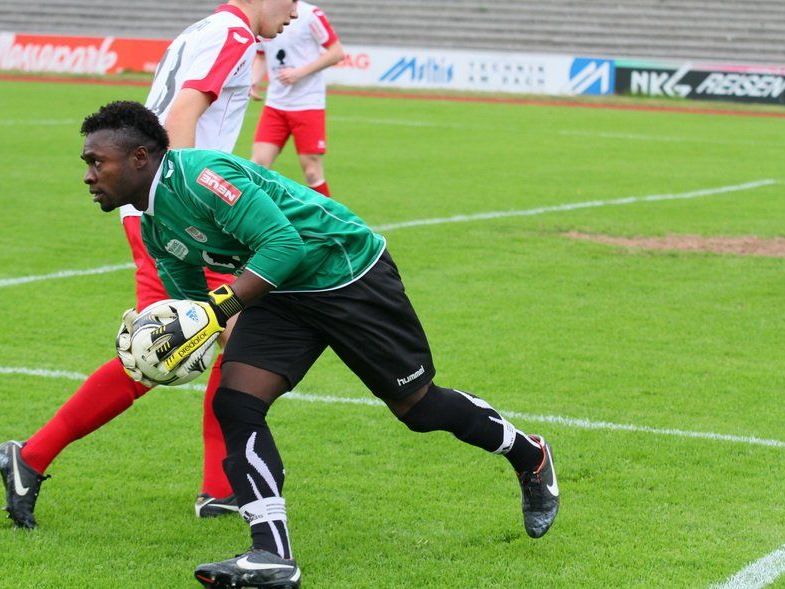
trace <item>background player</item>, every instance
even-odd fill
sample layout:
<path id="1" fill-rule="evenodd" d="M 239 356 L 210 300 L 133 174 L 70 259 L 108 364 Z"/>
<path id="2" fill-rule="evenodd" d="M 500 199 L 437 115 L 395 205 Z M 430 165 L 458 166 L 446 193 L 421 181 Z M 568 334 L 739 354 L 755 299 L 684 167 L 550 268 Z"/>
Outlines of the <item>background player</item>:
<path id="1" fill-rule="evenodd" d="M 296 0 L 229 0 L 211 15 L 190 26 L 172 42 L 160 63 L 146 102 L 165 126 L 174 146 L 210 148 L 231 151 L 238 137 L 249 98 L 252 66 L 256 48 L 257 35 L 267 38 L 276 36 L 297 15 Z M 118 359 L 112 359 L 96 370 L 46 424 L 24 444 L 8 442 L 0 446 L 0 469 L 6 489 L 7 509 L 16 526 L 31 528 L 36 526 L 34 510 L 44 473 L 56 456 L 72 442 L 94 431 L 130 407 L 133 402 L 149 390 L 149 385 L 134 381 L 124 370 Z M 197 516 L 218 515 L 238 510 L 222 467 L 226 447 L 212 409 L 212 399 L 220 379 L 220 356 L 210 376 L 205 397 L 203 430 L 204 444 L 203 484 L 195 506 Z M 122 221 L 136 266 L 137 310 L 167 296 L 154 264 L 142 242 L 140 231 L 140 212 L 129 205 L 121 210 Z M 209 270 L 206 277 L 210 285 L 222 284 L 231 278 Z"/>
<path id="2" fill-rule="evenodd" d="M 300 586 L 300 570 L 293 559 L 283 495 L 284 466 L 265 418 L 276 398 L 295 387 L 328 345 L 410 431 L 449 431 L 465 443 L 505 456 L 516 472 L 522 492 L 524 526 L 530 537 L 539 538 L 549 530 L 559 509 L 559 493 L 549 445 L 540 437 L 521 433 L 486 402 L 468 393 L 434 384 L 436 373 L 426 335 L 405 293 L 398 270 L 382 238 L 342 204 L 320 196 L 285 177 L 230 154 L 206 150 L 167 150 L 167 137 L 154 115 L 137 103 L 111 103 L 85 119 L 81 129 L 85 137 L 82 157 L 87 166 L 84 180 L 104 211 L 129 203 L 143 211 L 143 238 L 158 266 L 167 290 L 199 301 L 205 320 L 195 337 L 207 338 L 220 331 L 231 317 L 239 316 L 225 352 L 222 379 L 213 403 L 229 450 L 225 467 L 243 515 L 251 526 L 252 549 L 239 557 L 199 566 L 194 575 L 208 587 L 270 587 L 294 589 Z M 209 293 L 201 268 L 212 259 L 214 249 L 235 256 L 239 275 L 231 287 L 226 285 Z M 180 350 L 200 345 L 184 336 L 177 320 L 161 333 L 167 347 L 157 355 L 161 363 Z M 208 243 L 194 238 L 187 229 L 196 225 L 211 236 Z M 173 239 L 184 244 L 175 255 L 166 249 Z"/>
<path id="3" fill-rule="evenodd" d="M 266 101 L 256 130 L 252 153 L 253 162 L 270 168 L 290 137 L 294 137 L 295 148 L 308 186 L 326 196 L 331 196 L 324 172 L 323 155 L 326 151 L 326 125 L 325 121 L 326 89 L 323 70 L 340 62 L 345 56 L 339 39 L 322 10 L 316 6 L 300 0 L 298 4 L 299 18 L 273 39 L 265 39 L 260 43 L 258 56 L 254 68 L 254 88 L 251 95 L 259 99 L 256 88 L 266 71 L 269 81 L 266 93 Z"/>

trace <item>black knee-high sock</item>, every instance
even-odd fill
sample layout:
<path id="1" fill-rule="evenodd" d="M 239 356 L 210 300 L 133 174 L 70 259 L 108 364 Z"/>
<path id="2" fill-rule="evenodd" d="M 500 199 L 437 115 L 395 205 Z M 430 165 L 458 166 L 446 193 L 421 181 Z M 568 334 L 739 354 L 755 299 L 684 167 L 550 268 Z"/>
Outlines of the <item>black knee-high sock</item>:
<path id="1" fill-rule="evenodd" d="M 221 426 L 227 449 L 227 457 L 224 462 L 224 469 L 236 495 L 241 514 L 251 526 L 253 547 L 263 549 L 285 558 L 292 558 L 287 524 L 285 504 L 282 494 L 284 482 L 284 470 L 282 461 L 266 421 L 266 416 L 269 406 L 260 399 L 239 391 L 222 387 L 217 390 L 213 404 L 215 414 Z"/>
<path id="2" fill-rule="evenodd" d="M 453 433 L 458 439 L 491 452 L 504 455 L 516 471 L 520 472 L 536 470 L 542 462 L 543 456 L 542 449 L 538 441 L 518 430 L 487 403 L 478 397 L 457 390 L 443 388 L 432 384 L 425 396 L 400 419 L 409 429 L 416 432 L 445 431 Z"/>

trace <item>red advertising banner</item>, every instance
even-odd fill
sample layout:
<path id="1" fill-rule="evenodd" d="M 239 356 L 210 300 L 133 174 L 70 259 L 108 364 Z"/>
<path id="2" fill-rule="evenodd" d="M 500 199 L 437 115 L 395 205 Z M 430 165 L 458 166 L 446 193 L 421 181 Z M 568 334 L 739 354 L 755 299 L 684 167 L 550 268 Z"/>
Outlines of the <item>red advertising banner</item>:
<path id="1" fill-rule="evenodd" d="M 20 34 L 5 32 L 0 32 L 0 70 L 19 70 L 27 72 L 36 72 L 101 75 L 125 72 L 153 72 L 164 53 L 170 41 L 153 39 L 133 39 L 109 37 L 86 37 Z"/>

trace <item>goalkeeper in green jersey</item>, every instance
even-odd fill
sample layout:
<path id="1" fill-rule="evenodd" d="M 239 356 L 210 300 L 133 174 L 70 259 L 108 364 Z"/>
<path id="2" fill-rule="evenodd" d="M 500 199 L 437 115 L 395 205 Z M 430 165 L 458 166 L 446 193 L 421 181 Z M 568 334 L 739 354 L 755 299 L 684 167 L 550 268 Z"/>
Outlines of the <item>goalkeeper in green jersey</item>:
<path id="1" fill-rule="evenodd" d="M 559 491 L 549 445 L 540 436 L 523 434 L 478 396 L 439 386 L 432 381 L 436 373 L 426 335 L 405 293 L 398 270 L 381 237 L 349 209 L 277 173 L 227 153 L 193 149 L 169 150 L 166 133 L 152 113 L 135 102 L 114 102 L 85 119 L 81 129 L 85 139 L 81 157 L 88 166 L 83 180 L 104 212 L 128 204 L 143 212 L 142 235 L 171 297 L 198 301 L 206 319 L 197 334 L 186 338 L 177 320 L 168 324 L 161 335 L 167 344 L 149 349 L 164 370 L 172 370 L 192 351 L 221 331 L 230 317 L 240 314 L 224 354 L 221 384 L 213 403 L 229 452 L 224 466 L 252 535 L 252 549 L 237 557 L 196 567 L 195 577 L 207 587 L 300 587 L 300 572 L 292 553 L 283 491 L 284 467 L 265 417 L 276 399 L 294 388 L 328 345 L 406 427 L 415 432 L 448 431 L 464 442 L 505 457 L 512 465 L 522 490 L 522 507 L 525 531 L 535 539 L 548 532 L 559 508 Z M 202 267 L 237 275 L 234 284 L 208 292 Z"/>

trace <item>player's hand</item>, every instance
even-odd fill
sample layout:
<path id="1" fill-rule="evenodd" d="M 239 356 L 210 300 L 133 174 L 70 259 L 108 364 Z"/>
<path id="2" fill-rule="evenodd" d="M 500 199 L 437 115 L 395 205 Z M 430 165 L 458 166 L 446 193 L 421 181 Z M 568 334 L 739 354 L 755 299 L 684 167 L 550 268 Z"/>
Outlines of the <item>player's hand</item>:
<path id="1" fill-rule="evenodd" d="M 305 76 L 300 68 L 281 68 L 277 73 L 277 77 L 280 82 L 285 85 L 294 85 Z"/>
<path id="2" fill-rule="evenodd" d="M 145 377 L 137 366 L 135 359 L 131 352 L 131 338 L 133 331 L 133 324 L 138 316 L 137 311 L 132 308 L 125 311 L 122 317 L 121 325 L 116 338 L 116 351 L 125 371 L 132 379 L 149 387 L 153 387 L 154 383 Z"/>
<path id="3" fill-rule="evenodd" d="M 229 318 L 243 310 L 244 305 L 229 286 L 223 285 L 209 293 L 209 302 L 183 301 L 186 306 L 178 305 L 177 311 L 172 305 L 164 304 L 158 308 L 147 311 L 157 315 L 163 325 L 151 333 L 151 344 L 148 350 L 142 352 L 142 359 L 165 373 L 172 372 L 195 351 L 213 343 L 224 329 Z"/>
<path id="4" fill-rule="evenodd" d="M 164 373 L 171 373 L 194 352 L 213 343 L 224 329 L 225 321 L 221 322 L 211 303 L 196 301 L 182 301 L 178 309 L 168 304 L 148 310 L 146 314 L 152 314 L 163 324 L 150 334 L 151 344 L 147 349 L 140 352 L 142 359 Z"/>
<path id="5" fill-rule="evenodd" d="M 263 95 L 260 91 L 261 87 L 258 85 L 252 85 L 249 93 L 252 100 L 256 101 L 260 101 L 263 99 Z"/>

